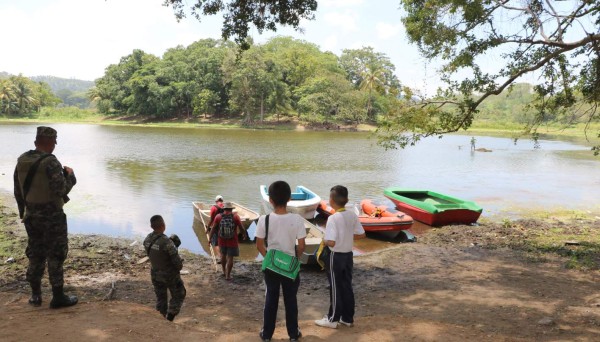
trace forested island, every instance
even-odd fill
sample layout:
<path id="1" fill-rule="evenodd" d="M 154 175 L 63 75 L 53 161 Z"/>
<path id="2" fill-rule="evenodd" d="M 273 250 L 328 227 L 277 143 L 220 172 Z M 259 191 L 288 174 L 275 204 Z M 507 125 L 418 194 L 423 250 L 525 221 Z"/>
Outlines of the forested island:
<path id="1" fill-rule="evenodd" d="M 377 127 L 388 116 L 406 103 L 406 91 L 396 74 L 402 75 L 402 66 L 396 67 L 386 55 L 371 48 L 347 49 L 339 57 L 330 52 L 321 51 L 315 44 L 289 37 L 276 37 L 263 44 L 252 45 L 247 51 L 241 52 L 233 42 L 213 39 L 200 40 L 186 47 L 180 46 L 169 49 L 161 57 L 136 50 L 107 67 L 104 76 L 94 82 L 64 79 L 50 76 L 28 78 L 21 75 L 0 74 L 0 114 L 6 119 L 54 119 L 58 121 L 79 121 L 109 119 L 126 117 L 134 120 L 169 121 L 176 120 L 188 122 L 198 119 L 229 120 L 248 127 L 266 122 L 284 122 L 292 120 L 314 127 L 354 126 L 364 123 Z M 474 122 L 475 127 L 518 130 L 527 126 L 536 116 L 530 105 L 535 99 L 534 86 L 526 83 L 518 83 L 500 95 L 491 97 L 481 105 Z M 416 100 L 421 95 L 411 92 L 411 99 Z M 556 116 L 548 116 L 547 121 L 554 122 Z"/>

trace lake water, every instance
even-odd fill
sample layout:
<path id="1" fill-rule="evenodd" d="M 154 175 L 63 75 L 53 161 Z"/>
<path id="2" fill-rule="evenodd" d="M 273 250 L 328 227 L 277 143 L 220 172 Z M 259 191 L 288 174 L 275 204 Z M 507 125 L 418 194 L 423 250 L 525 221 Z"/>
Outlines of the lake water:
<path id="1" fill-rule="evenodd" d="M 483 216 L 498 215 L 514 216 L 526 209 L 569 209 L 598 211 L 600 207 L 600 160 L 571 159 L 564 151 L 590 150 L 586 147 L 559 141 L 541 141 L 540 149 L 535 149 L 532 142 L 522 140 L 516 146 L 511 139 L 477 136 L 477 146 L 493 150 L 488 153 L 470 151 L 470 136 L 454 135 L 424 140 L 416 146 L 401 150 L 386 151 L 376 145 L 367 133 L 278 131 L 194 128 L 164 128 L 67 124 L 52 124 L 58 131 L 58 143 L 55 153 L 61 162 L 75 170 L 78 182 L 70 195 L 72 200 L 65 207 L 69 220 L 69 231 L 76 233 L 95 233 L 133 238 L 145 236 L 149 231 L 149 218 L 155 214 L 162 214 L 167 223 L 167 233 L 177 233 L 183 241 L 183 247 L 198 253 L 205 253 L 193 229 L 192 201 L 212 202 L 217 194 L 258 211 L 260 207 L 259 185 L 285 179 L 291 186 L 304 185 L 325 198 L 332 185 L 341 184 L 349 187 L 351 202 L 359 202 L 362 198 L 383 199 L 383 188 L 393 186 L 433 190 L 476 202 L 484 208 Z M 12 175 L 17 157 L 23 152 L 34 147 L 36 125 L 14 124 L 0 124 L 0 190 L 13 192 Z"/>

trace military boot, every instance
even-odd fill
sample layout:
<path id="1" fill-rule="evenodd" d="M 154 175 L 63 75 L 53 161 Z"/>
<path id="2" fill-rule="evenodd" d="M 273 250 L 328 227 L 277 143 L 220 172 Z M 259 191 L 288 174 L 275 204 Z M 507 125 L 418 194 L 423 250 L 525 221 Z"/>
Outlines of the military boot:
<path id="1" fill-rule="evenodd" d="M 55 308 L 68 307 L 77 304 L 78 300 L 77 296 L 69 296 L 63 293 L 63 286 L 52 287 L 53 297 L 50 303 L 50 308 Z"/>
<path id="2" fill-rule="evenodd" d="M 41 306 L 42 302 L 41 291 L 41 283 L 30 283 L 31 289 L 32 289 L 32 293 L 31 297 L 28 301 L 30 305 L 37 307 Z"/>

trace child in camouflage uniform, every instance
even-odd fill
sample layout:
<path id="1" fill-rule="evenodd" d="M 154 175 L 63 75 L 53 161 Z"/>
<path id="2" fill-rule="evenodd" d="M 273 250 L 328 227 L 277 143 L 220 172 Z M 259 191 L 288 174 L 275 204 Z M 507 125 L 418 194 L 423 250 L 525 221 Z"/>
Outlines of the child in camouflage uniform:
<path id="1" fill-rule="evenodd" d="M 151 262 L 151 278 L 157 299 L 156 309 L 171 322 L 180 310 L 186 295 L 186 289 L 180 276 L 180 272 L 183 262 L 178 253 L 178 249 L 173 240 L 180 242 L 179 239 L 171 239 L 164 234 L 166 227 L 164 220 L 160 215 L 155 215 L 150 220 L 151 226 L 154 231 L 147 236 L 144 241 L 144 246 Z M 171 294 L 171 299 L 168 303 L 168 298 L 167 289 Z"/>

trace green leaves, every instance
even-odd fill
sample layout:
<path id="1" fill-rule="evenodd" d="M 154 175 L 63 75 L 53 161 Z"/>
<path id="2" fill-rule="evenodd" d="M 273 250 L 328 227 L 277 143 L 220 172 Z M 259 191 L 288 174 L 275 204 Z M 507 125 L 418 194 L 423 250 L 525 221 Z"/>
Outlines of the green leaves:
<path id="1" fill-rule="evenodd" d="M 223 13 L 222 39 L 226 40 L 232 37 L 244 50 L 249 49 L 251 45 L 247 38 L 251 23 L 261 34 L 264 30 L 275 31 L 279 25 L 288 25 L 298 30 L 301 19 L 312 20 L 317 7 L 317 0 L 232 0 L 228 1 L 218 0 L 193 0 L 190 7 L 186 10 L 187 2 L 180 0 L 165 0 L 163 5 L 172 7 L 178 20 L 186 17 L 186 11 L 189 10 L 194 17 L 199 20 L 204 16 Z"/>
<path id="2" fill-rule="evenodd" d="M 61 102 L 52 92 L 48 84 L 44 82 L 35 82 L 26 77 L 20 75 L 18 76 L 11 76 L 6 79 L 0 79 L 0 114 L 24 116 L 33 112 L 38 112 L 42 106 L 50 106 L 55 105 Z"/>
<path id="3" fill-rule="evenodd" d="M 538 125 L 549 122 L 568 123 L 597 121 L 597 108 L 600 97 L 600 69 L 597 61 L 600 55 L 600 35 L 591 32 L 598 32 L 598 23 L 600 19 L 600 3 L 593 1 L 572 1 L 569 7 L 559 3 L 537 0 L 528 1 L 456 0 L 401 0 L 406 16 L 402 19 L 410 41 L 417 45 L 424 57 L 441 60 L 440 77 L 447 83 L 439 98 L 423 99 L 417 103 L 406 102 L 388 117 L 381 136 L 383 146 L 405 146 L 425 136 L 438 135 L 469 128 L 480 107 L 494 95 L 500 94 L 521 77 L 532 73 L 542 77 L 534 89 L 538 96 L 532 97 L 528 107 L 537 111 L 533 116 L 523 111 L 523 120 L 526 131 L 535 133 Z M 500 56 L 503 60 L 490 63 L 490 56 Z M 413 135 L 400 134 L 409 130 Z M 414 111 L 422 111 L 420 116 Z"/>

